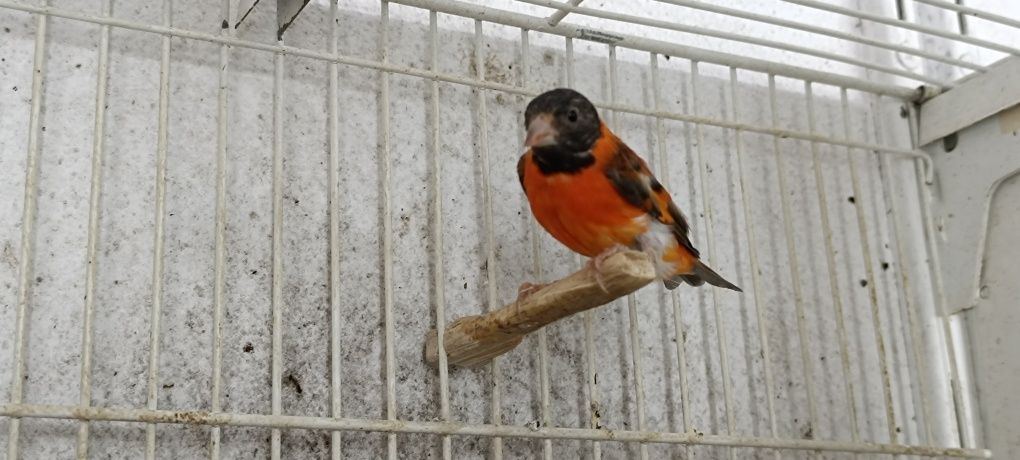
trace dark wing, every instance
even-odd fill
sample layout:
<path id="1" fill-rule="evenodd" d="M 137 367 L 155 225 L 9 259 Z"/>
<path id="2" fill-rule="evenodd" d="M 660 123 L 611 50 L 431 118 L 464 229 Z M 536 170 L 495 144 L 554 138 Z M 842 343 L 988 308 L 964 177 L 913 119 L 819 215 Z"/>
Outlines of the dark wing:
<path id="1" fill-rule="evenodd" d="M 678 242 L 696 258 L 701 255 L 693 245 L 689 237 L 690 228 L 685 217 L 673 202 L 669 194 L 658 180 L 653 176 L 646 163 L 626 145 L 619 141 L 607 142 L 600 139 L 600 143 L 605 142 L 608 147 L 615 150 L 605 168 L 605 174 L 619 194 L 629 203 L 645 211 L 653 218 L 671 227 Z"/>

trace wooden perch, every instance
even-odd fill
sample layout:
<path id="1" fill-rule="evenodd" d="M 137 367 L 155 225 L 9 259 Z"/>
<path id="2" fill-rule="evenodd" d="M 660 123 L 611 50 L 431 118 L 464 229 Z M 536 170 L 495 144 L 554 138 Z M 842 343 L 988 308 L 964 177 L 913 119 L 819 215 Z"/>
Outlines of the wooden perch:
<path id="1" fill-rule="evenodd" d="M 602 280 L 608 293 L 598 285 L 593 270 L 590 266 L 565 278 L 547 285 L 523 299 L 506 305 L 499 309 L 485 314 L 457 318 L 445 328 L 444 343 L 449 365 L 471 367 L 484 364 L 516 347 L 528 333 L 571 315 L 603 305 L 635 291 L 656 279 L 654 266 L 645 253 L 627 250 L 610 256 L 602 262 Z M 433 330 L 427 334 L 425 346 L 425 361 L 437 367 L 439 359 L 437 332 Z"/>

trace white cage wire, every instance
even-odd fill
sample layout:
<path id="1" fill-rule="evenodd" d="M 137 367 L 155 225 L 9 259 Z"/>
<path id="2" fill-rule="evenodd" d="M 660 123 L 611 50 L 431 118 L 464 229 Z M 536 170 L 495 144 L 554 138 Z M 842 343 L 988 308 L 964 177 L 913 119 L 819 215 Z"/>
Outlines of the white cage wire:
<path id="1" fill-rule="evenodd" d="M 130 6 L 106 0 L 40 3 L 1 0 L 0 189 L 3 193 L 0 281 L 0 440 L 9 458 L 118 457 L 546 458 L 989 457 L 980 439 L 965 354 L 941 301 L 929 197 L 935 172 L 929 155 L 915 146 L 916 106 L 1020 47 L 1007 1 L 971 5 L 937 0 L 825 3 L 812 0 L 761 2 L 602 2 L 409 0 L 348 2 L 172 1 Z M 520 348 L 483 369 L 429 368 L 421 360 L 425 332 L 508 301 L 521 281 L 558 278 L 581 262 L 537 229 L 524 202 L 513 168 L 522 149 L 521 113 L 528 98 L 554 86 L 573 86 L 592 97 L 612 128 L 645 157 L 688 215 L 708 260 L 746 289 L 740 296 L 709 289 L 650 289 L 535 333 Z"/>

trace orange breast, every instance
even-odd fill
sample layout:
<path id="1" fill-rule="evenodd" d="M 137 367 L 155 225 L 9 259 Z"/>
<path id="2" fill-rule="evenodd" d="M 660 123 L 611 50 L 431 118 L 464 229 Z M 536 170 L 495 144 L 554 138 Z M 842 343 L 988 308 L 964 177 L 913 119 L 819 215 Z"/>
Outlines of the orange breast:
<path id="1" fill-rule="evenodd" d="M 623 200 L 601 170 L 599 162 L 576 173 L 543 174 L 532 160 L 530 151 L 525 159 L 524 176 L 524 187 L 533 213 L 539 223 L 556 239 L 574 251 L 590 258 L 617 244 L 631 246 L 637 236 L 645 232 L 648 225 L 635 219 L 646 213 Z"/>

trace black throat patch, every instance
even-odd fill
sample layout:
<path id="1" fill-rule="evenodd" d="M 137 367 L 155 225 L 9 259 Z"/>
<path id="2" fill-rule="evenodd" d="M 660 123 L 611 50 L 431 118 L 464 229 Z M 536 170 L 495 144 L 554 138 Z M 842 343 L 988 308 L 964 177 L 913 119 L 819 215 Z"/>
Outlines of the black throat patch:
<path id="1" fill-rule="evenodd" d="M 595 157 L 590 151 L 578 152 L 566 152 L 554 147 L 532 148 L 533 158 L 540 171 L 544 174 L 563 173 L 574 174 L 595 163 Z"/>

